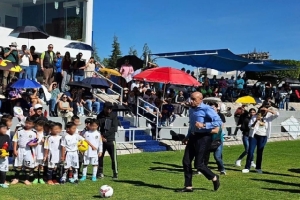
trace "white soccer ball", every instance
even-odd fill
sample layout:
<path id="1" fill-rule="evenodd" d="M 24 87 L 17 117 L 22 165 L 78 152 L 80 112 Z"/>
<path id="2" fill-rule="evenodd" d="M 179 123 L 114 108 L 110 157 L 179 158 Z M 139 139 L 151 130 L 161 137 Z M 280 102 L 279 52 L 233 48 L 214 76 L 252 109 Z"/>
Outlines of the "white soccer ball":
<path id="1" fill-rule="evenodd" d="M 108 198 L 112 196 L 113 194 L 113 189 L 112 187 L 107 185 L 104 185 L 100 187 L 100 191 L 98 192 L 100 192 L 100 196 L 103 198 Z"/>

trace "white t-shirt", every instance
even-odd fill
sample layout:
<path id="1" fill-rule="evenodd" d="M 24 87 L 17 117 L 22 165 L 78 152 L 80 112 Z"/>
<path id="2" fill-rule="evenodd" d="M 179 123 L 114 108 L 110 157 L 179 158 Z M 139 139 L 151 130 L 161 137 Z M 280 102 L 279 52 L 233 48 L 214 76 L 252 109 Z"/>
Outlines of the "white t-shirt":
<path id="1" fill-rule="evenodd" d="M 65 147 L 67 152 L 73 152 L 78 150 L 78 142 L 86 139 L 83 138 L 83 137 L 78 134 L 74 133 L 76 134 L 71 135 L 69 134 L 65 135 L 62 139 L 61 146 Z"/>
<path id="2" fill-rule="evenodd" d="M 135 87 L 139 88 L 139 84 L 138 84 L 134 82 L 134 83 L 131 84 L 131 86 L 130 90 L 132 91 L 134 88 Z"/>
<path id="3" fill-rule="evenodd" d="M 50 135 L 45 141 L 44 145 L 44 149 L 48 149 L 49 151 L 49 162 L 58 163 L 61 155 L 61 140 L 62 136 L 58 135 L 52 136 Z"/>
<path id="4" fill-rule="evenodd" d="M 12 141 L 17 143 L 19 147 L 24 148 L 26 147 L 28 142 L 36 138 L 37 136 L 36 132 L 33 130 L 29 130 L 19 129 L 15 134 Z"/>
<path id="5" fill-rule="evenodd" d="M 24 55 L 23 56 L 20 60 L 20 66 L 24 66 L 28 67 L 29 66 L 29 62 L 30 56 L 22 51 L 21 50 L 20 55 Z"/>
<path id="6" fill-rule="evenodd" d="M 37 133 L 38 143 L 39 144 L 35 147 L 36 153 L 36 159 L 40 160 L 43 159 L 44 151 L 44 143 L 43 145 L 42 141 L 44 137 L 44 133 L 42 131 L 41 133 Z"/>
<path id="7" fill-rule="evenodd" d="M 98 152 L 102 152 L 102 141 L 101 134 L 97 131 L 92 132 L 90 131 L 86 131 L 83 136 L 86 140 L 90 142 L 97 150 L 93 150 L 89 145 L 88 151 L 85 152 L 85 155 L 89 157 L 96 157 L 98 156 Z"/>

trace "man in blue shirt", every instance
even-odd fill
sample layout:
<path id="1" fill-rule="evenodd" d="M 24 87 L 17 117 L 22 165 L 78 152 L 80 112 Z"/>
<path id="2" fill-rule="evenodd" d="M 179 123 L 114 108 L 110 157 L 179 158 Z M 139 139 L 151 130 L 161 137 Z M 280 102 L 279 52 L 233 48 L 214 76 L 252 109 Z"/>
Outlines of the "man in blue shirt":
<path id="1" fill-rule="evenodd" d="M 210 106 L 203 103 L 202 101 L 203 97 L 200 92 L 195 92 L 191 94 L 190 103 L 191 107 L 189 111 L 189 127 L 187 137 L 182 142 L 187 144 L 185 150 L 185 151 L 182 163 L 183 163 L 185 182 L 185 187 L 177 192 L 192 192 L 192 178 L 193 174 L 192 163 L 195 157 L 195 166 L 208 180 L 212 180 L 215 192 L 219 188 L 220 184 L 219 180 L 219 176 L 214 174 L 205 164 L 205 157 L 210 148 L 212 141 L 212 134 L 216 134 L 221 126 L 222 122 L 219 116 Z"/>

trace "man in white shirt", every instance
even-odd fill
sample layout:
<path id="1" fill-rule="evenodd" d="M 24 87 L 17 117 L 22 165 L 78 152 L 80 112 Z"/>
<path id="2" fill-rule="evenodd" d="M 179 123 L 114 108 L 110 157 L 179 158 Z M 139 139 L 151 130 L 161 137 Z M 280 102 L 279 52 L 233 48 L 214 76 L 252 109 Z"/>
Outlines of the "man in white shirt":
<path id="1" fill-rule="evenodd" d="M 19 52 L 20 56 L 20 65 L 22 68 L 23 69 L 22 72 L 19 73 L 19 79 L 27 79 L 27 74 L 29 67 L 29 61 L 33 61 L 32 55 L 31 54 L 29 50 L 28 50 L 26 45 L 22 45 L 22 50 Z"/>

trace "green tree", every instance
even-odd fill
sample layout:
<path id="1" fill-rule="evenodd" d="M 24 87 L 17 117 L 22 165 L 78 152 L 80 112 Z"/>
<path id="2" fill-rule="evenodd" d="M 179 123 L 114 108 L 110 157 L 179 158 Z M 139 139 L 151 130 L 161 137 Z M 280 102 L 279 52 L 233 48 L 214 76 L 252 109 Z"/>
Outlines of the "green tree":
<path id="1" fill-rule="evenodd" d="M 92 56 L 94 57 L 95 61 L 101 62 L 101 59 L 99 55 L 98 54 L 98 49 L 95 42 L 94 41 L 92 46 L 94 51 L 93 50 Z"/>
<path id="2" fill-rule="evenodd" d="M 142 57 L 146 66 L 147 62 L 146 64 L 147 56 L 148 54 L 148 62 L 152 62 L 153 61 L 150 54 L 152 53 L 148 45 L 147 44 L 146 42 L 143 47 L 143 52 Z"/>
<path id="3" fill-rule="evenodd" d="M 246 72 L 246 75 L 248 79 L 258 80 L 261 77 L 266 74 L 270 74 L 277 75 L 279 80 L 286 77 L 291 78 L 296 78 L 298 79 L 300 75 L 300 61 L 294 60 L 272 60 L 272 62 L 280 65 L 284 65 L 291 66 L 290 69 L 282 70 L 271 71 L 261 72 Z"/>
<path id="4" fill-rule="evenodd" d="M 101 62 L 102 66 L 103 64 L 104 66 L 105 67 L 109 66 L 109 58 L 104 58 Z"/>
<path id="5" fill-rule="evenodd" d="M 118 37 L 116 36 L 115 35 L 113 39 L 112 50 L 112 54 L 110 56 L 108 64 L 106 67 L 111 68 L 116 68 L 117 62 L 118 59 L 121 58 L 122 53 L 121 52 L 120 47 L 120 43 L 118 41 Z"/>
<path id="6" fill-rule="evenodd" d="M 134 55 L 138 57 L 138 53 L 136 49 L 134 49 L 134 46 L 131 46 L 129 50 L 128 55 Z"/>

